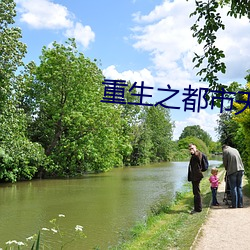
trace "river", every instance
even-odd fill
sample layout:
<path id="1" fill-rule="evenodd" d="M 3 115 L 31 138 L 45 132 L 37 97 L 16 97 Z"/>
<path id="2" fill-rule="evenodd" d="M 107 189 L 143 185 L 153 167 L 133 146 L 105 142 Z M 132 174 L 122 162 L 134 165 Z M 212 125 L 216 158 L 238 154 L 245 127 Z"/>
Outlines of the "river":
<path id="1" fill-rule="evenodd" d="M 167 163 L 153 164 L 140 167 L 117 168 L 109 172 L 100 174 L 88 175 L 78 179 L 67 179 L 37 180 L 21 182 L 14 184 L 1 184 L 0 189 L 0 248 L 5 248 L 5 241 L 14 240 L 25 242 L 26 238 L 36 233 L 43 228 L 51 229 L 53 226 L 49 221 L 55 217 L 60 226 L 61 232 L 67 235 L 63 237 L 67 241 L 74 234 L 76 225 L 83 225 L 83 232 L 88 236 L 84 239 L 73 242 L 63 249 L 79 250 L 92 249 L 97 246 L 101 249 L 106 249 L 112 245 L 116 245 L 121 237 L 121 233 L 129 229 L 138 221 L 142 221 L 146 216 L 152 205 L 164 198 L 168 198 L 170 203 L 176 192 L 181 190 L 183 186 L 187 181 L 187 166 L 188 162 L 169 162 Z M 47 245 L 60 239 L 60 234 L 42 230 L 42 240 L 46 240 Z M 211 160 L 209 164 L 217 166 L 222 162 L 219 160 Z"/>

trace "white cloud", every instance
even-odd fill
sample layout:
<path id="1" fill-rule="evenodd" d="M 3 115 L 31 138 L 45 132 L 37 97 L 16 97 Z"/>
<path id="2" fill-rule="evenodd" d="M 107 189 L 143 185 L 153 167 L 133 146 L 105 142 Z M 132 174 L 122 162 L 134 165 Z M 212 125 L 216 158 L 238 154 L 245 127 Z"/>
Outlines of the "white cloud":
<path id="1" fill-rule="evenodd" d="M 104 75 L 106 79 L 121 80 L 126 80 L 127 83 L 129 80 L 132 84 L 136 81 L 139 86 L 142 80 L 143 82 L 144 80 L 145 86 L 154 88 L 155 84 L 155 82 L 154 78 L 151 73 L 148 69 L 144 68 L 141 70 L 137 71 L 127 70 L 129 71 L 118 72 L 116 68 L 116 66 L 112 65 L 103 70 L 103 75 Z M 144 94 L 148 94 L 153 96 L 154 92 L 154 89 L 146 89 L 144 92 Z"/>
<path id="2" fill-rule="evenodd" d="M 154 79 L 154 78 L 149 70 L 145 68 L 141 70 L 137 71 L 127 70 L 129 71 L 124 71 L 120 73 L 117 71 L 116 66 L 112 65 L 103 70 L 103 75 L 104 73 L 105 78 L 110 79 L 116 79 L 130 81 L 131 83 L 144 81 L 145 82 L 147 86 L 154 87 L 155 84 Z"/>
<path id="3" fill-rule="evenodd" d="M 84 25 L 78 22 L 75 22 L 75 17 L 65 6 L 58 4 L 52 2 L 48 0 L 38 0 L 34 1 L 30 0 L 17 0 L 18 10 L 21 14 L 20 20 L 25 23 L 26 23 L 31 27 L 37 29 L 63 30 L 64 30 L 63 34 L 67 37 L 73 38 L 85 48 L 89 46 L 90 42 L 93 42 L 95 38 L 95 34 L 89 25 L 84 26 Z"/>
<path id="4" fill-rule="evenodd" d="M 223 21 L 225 24 L 225 30 L 219 32 L 218 37 L 216 44 L 220 48 L 225 52 L 225 60 L 227 67 L 227 72 L 225 76 L 222 76 L 231 82 L 237 80 L 246 76 L 246 72 L 250 67 L 250 35 L 249 37 L 250 31 L 250 25 L 249 20 L 246 16 L 240 19 L 236 19 L 232 17 L 226 15 L 228 9 L 222 9 L 221 12 L 223 16 Z"/>
<path id="5" fill-rule="evenodd" d="M 132 39 L 135 39 L 134 48 L 141 50 L 148 51 L 152 59 L 154 66 L 157 84 L 165 88 L 168 83 L 175 88 L 180 88 L 189 84 L 193 81 L 195 74 L 193 70 L 193 64 L 191 63 L 194 49 L 196 45 L 196 41 L 192 37 L 190 29 L 192 21 L 189 16 L 194 7 L 193 5 L 188 2 L 180 0 L 177 0 L 173 2 L 166 1 L 161 5 L 157 6 L 147 15 L 142 16 L 139 12 L 134 16 L 134 20 L 140 23 L 133 29 L 134 34 Z"/>
<path id="6" fill-rule="evenodd" d="M 40 29 L 59 29 L 72 27 L 73 23 L 71 19 L 73 15 L 68 11 L 66 7 L 59 4 L 56 4 L 47 0 L 38 0 L 34 1 L 30 0 L 19 0 L 16 2 L 20 5 L 18 6 L 21 11 L 21 21 L 26 23 L 33 28 Z"/>
<path id="7" fill-rule="evenodd" d="M 73 37 L 77 40 L 76 41 L 83 45 L 84 48 L 88 47 L 89 43 L 95 40 L 95 34 L 92 30 L 90 26 L 83 26 L 81 23 L 77 22 L 73 28 L 67 30 L 65 34 L 68 37 Z"/>
<path id="8" fill-rule="evenodd" d="M 173 5 L 166 1 L 161 5 L 157 6 L 156 6 L 154 10 L 149 13 L 149 15 L 144 15 L 146 16 L 141 15 L 141 12 L 138 12 L 134 14 L 133 13 L 134 21 L 139 22 L 152 22 L 160 19 L 165 17 L 171 10 L 173 7 Z"/>
<path id="9" fill-rule="evenodd" d="M 134 42 L 134 48 L 140 50 L 147 51 L 151 57 L 155 71 L 156 79 L 156 83 L 163 87 L 170 83 L 174 87 L 180 88 L 191 82 L 199 80 L 196 76 L 197 69 L 194 70 L 192 60 L 195 52 L 202 53 L 202 48 L 192 36 L 191 25 L 195 22 L 195 17 L 189 18 L 190 13 L 195 10 L 194 1 L 173 0 L 175 1 L 165 0 L 162 4 L 155 7 L 150 13 L 143 15 L 139 12 L 134 14 L 133 18 L 137 25 L 132 29 Z M 225 51 L 226 56 L 225 61 L 227 64 L 227 74 L 219 76 L 221 81 L 233 81 L 244 78 L 246 74 L 246 70 L 250 68 L 250 62 L 249 58 L 250 52 L 250 27 L 248 18 L 237 19 L 226 16 L 227 9 L 221 10 L 222 19 L 226 26 L 226 31 L 219 32 L 217 41 L 218 47 Z"/>
<path id="10" fill-rule="evenodd" d="M 131 36 L 134 41 L 133 45 L 135 49 L 148 52 L 153 64 L 150 70 L 155 77 L 155 84 L 159 87 L 165 88 L 169 83 L 172 89 L 178 89 L 182 90 L 190 85 L 194 88 L 204 87 L 208 87 L 207 83 L 198 82 L 197 69 L 193 69 L 194 65 L 192 61 L 195 52 L 199 54 L 203 52 L 202 46 L 197 44 L 196 39 L 192 37 L 192 32 L 190 28 L 195 21 L 195 17 L 189 18 L 189 16 L 195 9 L 195 1 L 173 0 L 175 1 L 165 0 L 162 4 L 157 6 L 149 13 L 144 15 L 140 12 L 134 13 L 133 18 L 136 26 L 132 29 L 133 35 Z M 220 11 L 224 23 L 227 29 L 218 33 L 216 42 L 220 49 L 224 50 L 226 56 L 225 61 L 227 67 L 227 71 L 225 75 L 219 75 L 221 83 L 230 83 L 234 81 L 240 81 L 245 83 L 244 78 L 246 74 L 246 70 L 250 69 L 250 27 L 248 18 L 235 19 L 226 15 L 228 10 L 225 8 Z M 201 110 L 200 113 L 194 112 L 186 119 L 174 119 L 175 112 L 172 120 L 176 120 L 176 127 L 174 131 L 174 139 L 178 139 L 184 127 L 192 125 L 199 125 L 212 136 L 213 140 L 217 140 L 214 129 L 217 125 L 218 116 L 215 114 L 210 115 L 208 111 Z"/>
<path id="11" fill-rule="evenodd" d="M 189 117 L 185 120 L 179 120 L 175 121 L 175 127 L 173 135 L 173 139 L 176 140 L 178 140 L 182 132 L 185 127 L 194 125 L 198 125 L 212 137 L 213 141 L 217 141 L 218 139 L 216 132 L 215 133 L 214 128 L 218 126 L 217 121 L 219 118 L 218 114 L 210 114 L 204 110 L 200 110 L 200 112 L 199 113 L 195 112 L 196 113 L 191 113 L 190 117 Z"/>

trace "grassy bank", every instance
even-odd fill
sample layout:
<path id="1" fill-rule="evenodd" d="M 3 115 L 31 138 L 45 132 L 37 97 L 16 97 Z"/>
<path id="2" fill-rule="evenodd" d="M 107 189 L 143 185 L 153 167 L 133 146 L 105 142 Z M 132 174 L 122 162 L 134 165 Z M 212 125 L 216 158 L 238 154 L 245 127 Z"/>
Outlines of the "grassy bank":
<path id="1" fill-rule="evenodd" d="M 114 250 L 117 249 L 136 250 L 141 249 L 146 250 L 157 249 L 161 250 L 166 249 L 190 249 L 200 228 L 204 222 L 208 213 L 211 197 L 210 184 L 206 176 L 201 182 L 201 187 L 203 207 L 203 212 L 193 215 L 188 214 L 193 208 L 193 195 L 191 189 L 191 184 L 189 183 L 184 187 L 184 191 L 176 194 L 175 200 L 169 205 L 159 204 L 151 209 L 151 213 L 148 217 L 146 221 L 138 224 L 132 229 L 128 237 L 116 247 L 110 248 Z M 223 170 L 220 170 L 221 174 L 221 178 L 223 178 Z"/>

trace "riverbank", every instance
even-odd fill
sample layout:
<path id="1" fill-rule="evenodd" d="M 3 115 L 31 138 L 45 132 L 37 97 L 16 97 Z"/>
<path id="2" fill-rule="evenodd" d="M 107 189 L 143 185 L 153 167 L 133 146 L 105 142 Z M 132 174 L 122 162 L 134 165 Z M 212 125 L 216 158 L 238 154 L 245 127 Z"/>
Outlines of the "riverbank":
<path id="1" fill-rule="evenodd" d="M 206 220 L 210 209 L 211 197 L 210 184 L 207 176 L 201 181 L 201 187 L 203 206 L 203 210 L 200 214 L 190 215 L 190 212 L 193 208 L 193 196 L 190 182 L 185 186 L 185 190 L 181 193 L 177 193 L 175 200 L 171 205 L 164 207 L 164 205 L 159 206 L 158 212 L 153 211 L 153 213 L 149 216 L 145 222 L 141 222 L 130 231 L 130 238 L 126 238 L 126 241 L 121 243 L 120 245 L 110 249 L 120 249 L 133 250 L 144 249 L 142 250 L 151 249 L 157 250 L 170 249 L 190 249 L 199 234 L 200 229 Z M 224 172 L 221 168 L 220 175 L 221 182 L 223 182 Z"/>

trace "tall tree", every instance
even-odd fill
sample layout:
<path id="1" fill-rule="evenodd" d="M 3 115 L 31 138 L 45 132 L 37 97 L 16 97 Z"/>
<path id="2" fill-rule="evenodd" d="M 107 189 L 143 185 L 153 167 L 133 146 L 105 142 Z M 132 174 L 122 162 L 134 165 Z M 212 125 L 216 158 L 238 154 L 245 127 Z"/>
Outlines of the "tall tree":
<path id="1" fill-rule="evenodd" d="M 116 106 L 100 102 L 103 96 L 103 90 L 102 86 L 103 76 L 101 71 L 94 62 L 87 58 L 81 53 L 79 53 L 74 39 L 70 39 L 64 44 L 59 44 L 54 42 L 52 48 L 43 48 L 39 67 L 32 63 L 29 65 L 30 71 L 30 76 L 27 80 L 30 86 L 29 96 L 26 100 L 32 108 L 29 133 L 32 140 L 41 143 L 45 149 L 46 155 L 50 157 L 58 167 L 54 169 L 45 169 L 48 171 L 63 174 L 69 174 L 82 173 L 86 171 L 104 171 L 122 164 L 122 155 L 120 151 L 120 147 L 127 148 L 124 141 L 121 137 L 120 133 L 122 129 L 121 116 L 121 108 Z"/>
<path id="2" fill-rule="evenodd" d="M 212 139 L 210 135 L 205 131 L 202 129 L 201 129 L 199 125 L 191 125 L 193 126 L 188 126 L 184 128 L 179 138 L 179 140 L 183 139 L 184 138 L 192 136 L 192 137 L 196 137 L 203 141 L 208 147 L 212 141 Z"/>
<path id="3" fill-rule="evenodd" d="M 146 129 L 149 130 L 151 140 L 152 144 L 151 155 L 151 162 L 164 161 L 170 160 L 171 145 L 173 129 L 173 123 L 171 122 L 169 110 L 162 107 L 163 106 L 156 106 L 158 107 L 151 106 L 153 107 L 146 108 L 146 117 L 145 119 Z"/>
<path id="4" fill-rule="evenodd" d="M 143 106 L 141 111 L 138 116 L 139 122 L 133 126 L 133 135 L 132 146 L 133 150 L 130 156 L 131 165 L 136 165 L 147 164 L 151 162 L 167 161 L 171 159 L 172 145 L 172 136 L 173 124 L 170 119 L 169 110 L 166 109 L 160 106 L 156 107 L 152 106 Z"/>
<path id="5" fill-rule="evenodd" d="M 19 86 L 20 82 L 17 76 L 16 77 L 16 72 L 19 67 L 24 65 L 22 60 L 26 53 L 26 45 L 21 42 L 20 40 L 22 36 L 21 34 L 21 30 L 13 25 L 14 23 L 14 18 L 16 15 L 15 9 L 16 5 L 13 0 L 2 0 L 0 3 L 0 89 L 1 87 L 0 96 L 0 111 L 2 112 L 8 105 L 12 104 L 15 99 L 13 96 L 13 90 L 17 90 Z"/>
<path id="6" fill-rule="evenodd" d="M 21 68 L 24 64 L 22 60 L 26 52 L 26 45 L 21 42 L 21 30 L 14 26 L 14 18 L 16 14 L 15 7 L 15 2 L 11 0 L 2 0 L 0 3 L 0 147 L 1 153 L 0 166 L 0 179 L 14 182 L 20 179 L 31 179 L 36 172 L 41 163 L 43 165 L 45 160 L 43 151 L 40 145 L 31 143 L 26 136 L 26 127 L 27 129 L 26 117 L 20 105 L 19 101 L 23 96 L 25 87 L 23 81 L 23 76 L 20 72 Z"/>
<path id="7" fill-rule="evenodd" d="M 129 165 L 140 165 L 140 163 L 138 163 L 137 159 L 132 152 L 137 151 L 138 147 L 137 140 L 140 133 L 138 129 L 140 121 L 139 119 L 139 115 L 141 111 L 141 107 L 139 105 L 135 105 L 125 104 L 120 107 L 121 109 L 122 131 L 121 131 L 123 135 L 122 137 L 124 141 L 123 145 L 129 145 L 129 147 L 126 146 L 125 149 L 122 145 L 120 148 L 121 149 L 121 153 L 123 156 L 123 161 L 124 165 L 128 166 Z M 129 80 L 127 83 L 128 86 L 125 89 L 125 98 L 126 102 L 138 103 L 139 101 L 139 96 L 135 95 L 136 93 L 136 89 L 130 90 L 131 86 L 132 88 L 132 84 Z"/>

